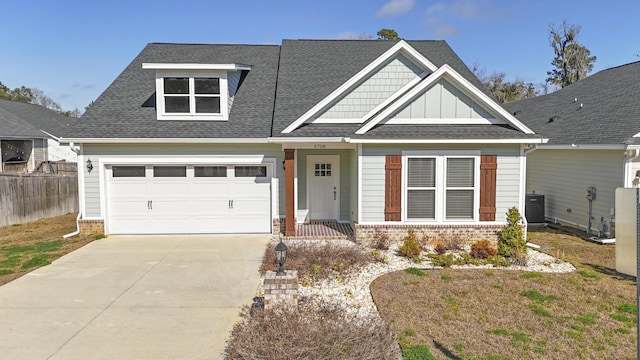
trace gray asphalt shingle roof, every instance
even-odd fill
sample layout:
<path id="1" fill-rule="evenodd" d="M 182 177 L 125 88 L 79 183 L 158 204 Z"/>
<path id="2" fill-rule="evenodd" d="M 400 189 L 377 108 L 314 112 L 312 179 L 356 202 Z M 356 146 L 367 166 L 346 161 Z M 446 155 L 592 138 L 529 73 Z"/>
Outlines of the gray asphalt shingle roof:
<path id="1" fill-rule="evenodd" d="M 274 116 L 273 136 L 303 136 L 301 132 L 297 130 L 286 135 L 280 132 L 315 105 L 394 45 L 396 41 L 366 40 L 284 40 L 282 46 L 277 94 L 277 99 Z M 453 51 L 445 41 L 407 41 L 409 45 L 419 52 L 438 67 L 446 63 L 477 87 L 484 91 L 484 87 L 457 55 Z"/>
<path id="2" fill-rule="evenodd" d="M 640 132 L 640 61 L 601 71 L 553 93 L 503 105 L 512 113 L 535 132 L 549 138 L 549 144 L 632 144 L 637 142 L 633 135 Z"/>
<path id="3" fill-rule="evenodd" d="M 508 127 L 466 127 L 474 131 L 463 131 L 463 127 L 431 126 L 378 126 L 364 135 L 353 135 L 362 124 L 337 125 L 333 124 L 307 124 L 288 134 L 280 132 L 337 88 L 393 46 L 396 41 L 346 40 L 283 40 L 282 45 L 217 45 L 195 44 L 148 44 L 84 114 L 70 137 L 77 138 L 264 138 L 271 137 L 360 137 L 381 138 L 385 137 L 466 138 L 515 138 L 530 137 Z M 251 66 L 235 97 L 228 121 L 177 121 L 157 120 L 155 106 L 155 69 L 142 69 L 142 63 L 193 63 L 246 64 Z M 481 83 L 453 51 L 445 41 L 406 41 L 417 51 L 438 67 L 447 64 L 482 91 L 486 91 Z"/>
<path id="4" fill-rule="evenodd" d="M 0 137 L 11 138 L 48 138 L 49 136 L 43 133 L 41 129 L 56 137 L 66 136 L 69 126 L 77 122 L 77 118 L 67 117 L 56 112 L 39 105 L 4 100 L 0 99 Z"/>
<path id="5" fill-rule="evenodd" d="M 81 123 L 73 129 L 73 138 L 267 138 L 270 134 L 278 61 L 280 47 L 276 45 L 217 45 L 195 44 L 170 44 L 152 43 L 147 45 L 95 102 L 82 117 Z M 142 63 L 190 63 L 213 64 L 243 64 L 250 65 L 251 69 L 244 79 L 236 94 L 230 112 L 228 121 L 157 121 L 155 107 L 155 70 L 142 68 Z"/>

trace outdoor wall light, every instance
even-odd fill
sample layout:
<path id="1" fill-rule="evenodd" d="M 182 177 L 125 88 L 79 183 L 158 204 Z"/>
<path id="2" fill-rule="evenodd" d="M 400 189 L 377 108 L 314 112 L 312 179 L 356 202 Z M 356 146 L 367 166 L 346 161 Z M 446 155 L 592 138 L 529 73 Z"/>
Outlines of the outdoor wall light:
<path id="1" fill-rule="evenodd" d="M 93 169 L 92 161 L 89 158 L 86 162 L 86 167 L 88 172 L 90 173 Z"/>
<path id="2" fill-rule="evenodd" d="M 276 276 L 282 276 L 286 275 L 286 274 L 283 268 L 283 264 L 285 263 L 287 255 L 288 247 L 281 241 L 275 246 L 276 263 L 280 265 L 276 273 Z"/>

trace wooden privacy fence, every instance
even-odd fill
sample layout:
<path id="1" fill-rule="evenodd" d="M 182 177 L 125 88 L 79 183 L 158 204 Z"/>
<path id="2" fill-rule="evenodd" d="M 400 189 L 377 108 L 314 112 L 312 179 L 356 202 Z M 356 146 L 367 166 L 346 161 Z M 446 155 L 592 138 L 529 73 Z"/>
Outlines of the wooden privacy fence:
<path id="1" fill-rule="evenodd" d="M 57 176 L 0 176 L 0 227 L 13 224 L 33 221 L 43 218 L 53 217 L 78 211 L 78 189 L 76 176 Z"/>

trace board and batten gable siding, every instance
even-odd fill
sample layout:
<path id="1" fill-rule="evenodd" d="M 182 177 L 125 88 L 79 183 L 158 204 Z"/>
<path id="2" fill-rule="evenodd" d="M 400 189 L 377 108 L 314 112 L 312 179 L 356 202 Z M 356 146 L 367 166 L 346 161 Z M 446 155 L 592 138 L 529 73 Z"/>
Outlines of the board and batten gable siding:
<path id="1" fill-rule="evenodd" d="M 337 220 L 350 221 L 352 208 L 350 203 L 352 198 L 350 193 L 355 192 L 357 197 L 357 188 L 351 188 L 353 182 L 350 178 L 352 174 L 351 168 L 356 167 L 356 163 L 351 164 L 352 154 L 355 150 L 342 149 L 338 150 L 322 150 L 298 149 L 296 154 L 297 158 L 298 194 L 298 208 L 296 211 L 298 217 L 304 214 L 308 214 L 307 191 L 307 155 L 339 155 L 340 159 L 340 178 L 339 182 L 340 190 L 340 219 Z M 298 218 L 298 223 L 306 219 Z"/>
<path id="2" fill-rule="evenodd" d="M 80 167 L 84 173 L 85 216 L 91 218 L 98 218 L 106 215 L 101 213 L 100 192 L 100 181 L 98 168 L 99 160 L 104 157 L 119 158 L 143 158 L 160 159 L 189 157 L 194 159 L 213 158 L 217 156 L 225 156 L 260 155 L 266 158 L 276 158 L 276 164 L 281 164 L 284 159 L 284 153 L 280 145 L 262 144 L 248 145 L 226 144 L 83 144 L 84 161 L 91 159 L 95 169 L 89 174 L 84 166 Z M 281 167 L 274 169 L 278 179 L 279 189 L 279 215 L 284 216 L 285 207 L 284 200 L 284 172 Z"/>
<path id="3" fill-rule="evenodd" d="M 586 197 L 586 188 L 592 186 L 596 187 L 596 197 L 592 204 L 592 230 L 597 231 L 601 216 L 609 223 L 611 216 L 611 208 L 615 208 L 615 188 L 624 186 L 624 150 L 553 150 L 539 149 L 527 155 L 527 172 L 526 189 L 527 193 L 535 193 L 545 196 L 545 216 L 551 221 L 557 221 L 581 227 L 586 229 L 588 218 L 588 201 Z"/>
<path id="4" fill-rule="evenodd" d="M 494 118 L 490 114 L 458 89 L 445 80 L 441 79 L 421 95 L 416 98 L 407 105 L 390 119 L 470 119 L 472 118 L 483 119 Z"/>
<path id="5" fill-rule="evenodd" d="M 496 221 L 501 222 L 506 221 L 506 213 L 509 208 L 520 204 L 520 150 L 519 145 L 515 144 L 480 146 L 475 146 L 471 144 L 449 145 L 434 145 L 429 146 L 419 145 L 407 145 L 400 148 L 396 146 L 374 145 L 363 145 L 361 158 L 362 168 L 362 190 L 361 209 L 362 223 L 380 223 L 385 221 L 385 161 L 386 155 L 402 155 L 402 151 L 413 151 L 422 150 L 426 151 L 469 150 L 480 150 L 483 155 L 497 155 L 496 186 Z"/>
<path id="6" fill-rule="evenodd" d="M 402 55 L 398 55 L 385 64 L 381 69 L 368 78 L 344 97 L 339 100 L 317 118 L 321 119 L 354 119 L 361 118 L 379 104 L 386 100 L 403 86 L 415 79 L 424 71 L 410 60 Z"/>

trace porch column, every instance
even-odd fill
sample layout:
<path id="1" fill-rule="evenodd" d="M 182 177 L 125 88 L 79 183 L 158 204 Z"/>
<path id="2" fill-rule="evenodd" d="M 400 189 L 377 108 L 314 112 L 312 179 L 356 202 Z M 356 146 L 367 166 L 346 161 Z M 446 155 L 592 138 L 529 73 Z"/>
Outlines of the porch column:
<path id="1" fill-rule="evenodd" d="M 295 195 L 294 189 L 295 149 L 285 149 L 285 198 L 286 202 L 285 207 L 285 211 L 286 215 L 285 220 L 286 224 L 285 227 L 285 236 L 295 236 L 296 229 L 295 218 L 295 203 L 294 199 Z"/>

